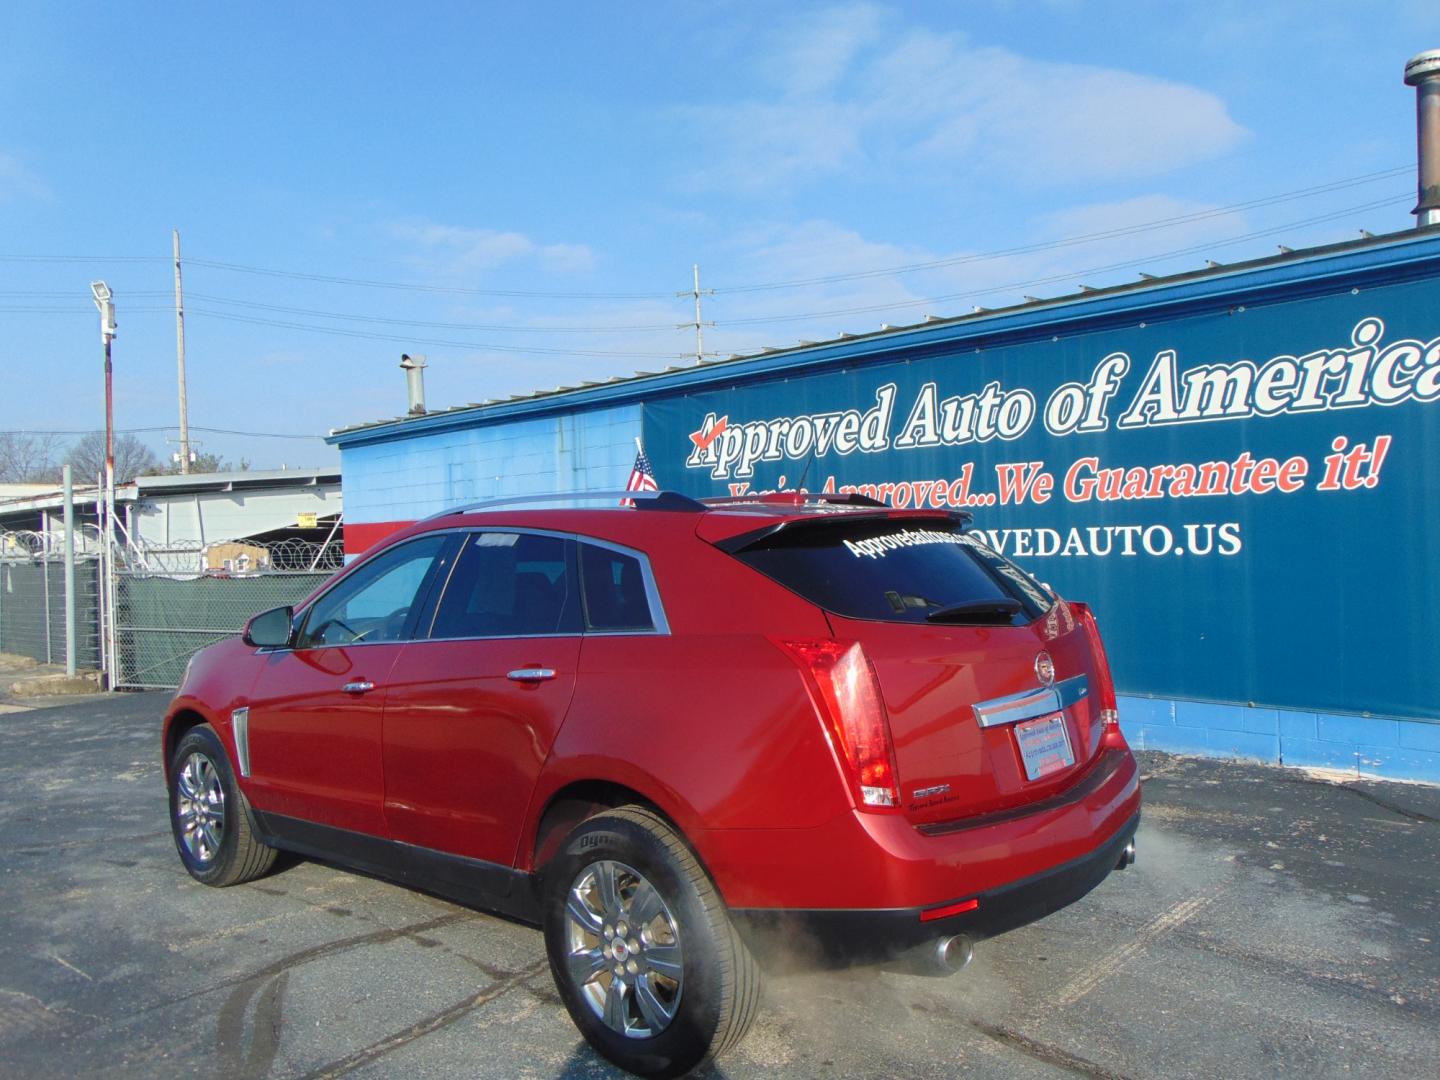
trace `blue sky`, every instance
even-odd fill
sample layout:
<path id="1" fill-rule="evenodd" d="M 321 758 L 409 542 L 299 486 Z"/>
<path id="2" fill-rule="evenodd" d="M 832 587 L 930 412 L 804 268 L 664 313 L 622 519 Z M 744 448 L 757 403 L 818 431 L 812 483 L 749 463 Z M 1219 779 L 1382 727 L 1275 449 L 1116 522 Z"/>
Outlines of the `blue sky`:
<path id="1" fill-rule="evenodd" d="M 1002 3 L 791 4 L 731 3 L 493 5 L 353 2 L 343 5 L 10 4 L 0 14 L 0 353 L 6 375 L 0 429 L 91 429 L 104 423 L 99 341 L 87 283 L 104 277 L 117 293 L 116 427 L 170 429 L 141 436 L 168 455 L 176 421 L 170 230 L 180 228 L 184 245 L 191 425 L 306 436 L 404 411 L 401 351 L 426 353 L 432 408 L 676 364 L 695 347 L 684 290 L 698 261 L 706 288 L 707 348 L 723 355 L 946 315 L 1194 266 L 1409 227 L 1414 190 L 1414 100 L 1400 78 L 1407 57 L 1440 44 L 1440 5 L 1432 3 Z M 335 455 L 317 439 L 248 438 L 196 431 L 201 448 L 262 466 L 332 464 Z M 909 272 L 854 275 L 938 262 Z"/>

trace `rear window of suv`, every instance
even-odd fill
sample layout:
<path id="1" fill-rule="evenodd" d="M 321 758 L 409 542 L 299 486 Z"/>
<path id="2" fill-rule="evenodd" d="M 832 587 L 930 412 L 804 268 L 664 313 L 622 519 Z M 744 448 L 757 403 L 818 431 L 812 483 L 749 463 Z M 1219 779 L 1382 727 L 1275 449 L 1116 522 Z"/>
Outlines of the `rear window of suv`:
<path id="1" fill-rule="evenodd" d="M 959 524 L 933 518 L 844 521 L 833 517 L 787 527 L 733 551 L 741 561 L 825 609 L 846 617 L 885 621 L 1007 625 L 1027 622 L 1047 612 L 1054 602 L 1048 590 L 1027 573 L 985 546 L 977 536 L 962 532 Z"/>

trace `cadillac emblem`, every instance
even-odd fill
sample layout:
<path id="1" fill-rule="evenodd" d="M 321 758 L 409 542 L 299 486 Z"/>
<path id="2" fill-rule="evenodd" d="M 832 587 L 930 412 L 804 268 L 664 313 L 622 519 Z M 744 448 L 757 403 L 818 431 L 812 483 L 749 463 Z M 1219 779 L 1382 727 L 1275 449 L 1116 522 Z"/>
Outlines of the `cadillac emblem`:
<path id="1" fill-rule="evenodd" d="M 1054 683 L 1055 675 L 1054 663 L 1048 652 L 1042 651 L 1037 654 L 1035 661 L 1035 672 L 1041 684 L 1047 687 Z"/>

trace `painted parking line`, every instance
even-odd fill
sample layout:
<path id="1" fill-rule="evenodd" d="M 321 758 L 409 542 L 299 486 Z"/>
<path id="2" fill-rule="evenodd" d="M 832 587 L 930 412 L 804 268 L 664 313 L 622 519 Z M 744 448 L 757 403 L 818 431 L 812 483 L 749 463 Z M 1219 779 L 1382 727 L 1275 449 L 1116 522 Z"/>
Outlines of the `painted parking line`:
<path id="1" fill-rule="evenodd" d="M 1060 989 L 1052 999 L 1052 1008 L 1063 1008 L 1073 1004 L 1093 990 L 1135 957 L 1146 950 L 1159 939 L 1189 921 L 1215 901 L 1215 895 L 1201 895 L 1179 902 L 1147 923 L 1126 943 L 1118 947 Z"/>

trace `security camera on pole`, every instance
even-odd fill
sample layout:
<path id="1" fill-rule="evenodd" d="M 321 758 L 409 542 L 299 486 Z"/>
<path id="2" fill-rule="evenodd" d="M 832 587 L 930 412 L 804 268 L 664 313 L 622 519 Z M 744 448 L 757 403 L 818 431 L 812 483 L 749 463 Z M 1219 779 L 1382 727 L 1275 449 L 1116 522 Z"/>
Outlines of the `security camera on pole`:
<path id="1" fill-rule="evenodd" d="M 114 511 L 114 455 L 112 341 L 116 334 L 113 295 L 108 285 L 103 280 L 90 284 L 95 304 L 100 313 L 102 342 L 104 350 L 105 403 L 106 417 L 106 444 L 105 493 L 107 519 Z"/>
<path id="2" fill-rule="evenodd" d="M 113 580 L 113 538 L 115 501 L 114 488 L 114 452 L 112 342 L 117 330 L 112 292 L 104 280 L 91 283 L 92 298 L 100 314 L 101 332 L 104 354 L 106 430 L 106 459 L 104 483 L 104 519 L 102 529 L 102 556 L 106 561 L 106 584 L 107 631 L 113 631 L 113 596 L 108 589 Z M 115 677 L 114 667 L 113 632 L 106 632 L 107 655 L 106 669 L 112 688 Z"/>

